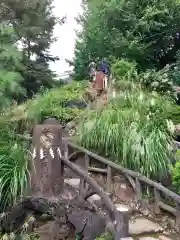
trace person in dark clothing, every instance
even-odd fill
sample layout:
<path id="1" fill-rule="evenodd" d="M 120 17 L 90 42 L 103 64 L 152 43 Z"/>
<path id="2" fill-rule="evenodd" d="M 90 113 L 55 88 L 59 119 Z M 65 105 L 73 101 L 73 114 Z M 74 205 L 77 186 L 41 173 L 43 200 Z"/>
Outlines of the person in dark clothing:
<path id="1" fill-rule="evenodd" d="M 108 81 L 110 74 L 110 67 L 106 60 L 107 59 L 103 59 L 101 63 L 100 64 L 100 71 L 101 71 L 105 74 L 104 83 L 104 89 L 108 90 L 107 89 Z"/>
<path id="2" fill-rule="evenodd" d="M 100 64 L 100 70 L 105 74 L 108 76 L 110 75 L 110 69 L 109 65 L 106 60 L 107 59 L 103 59 L 101 63 Z"/>

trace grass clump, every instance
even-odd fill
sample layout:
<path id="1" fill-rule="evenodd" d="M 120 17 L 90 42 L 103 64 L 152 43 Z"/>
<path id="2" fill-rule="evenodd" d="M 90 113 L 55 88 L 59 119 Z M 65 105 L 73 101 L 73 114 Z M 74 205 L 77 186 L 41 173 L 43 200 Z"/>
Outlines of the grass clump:
<path id="1" fill-rule="evenodd" d="M 18 141 L 18 140 L 15 136 L 13 127 L 9 125 L 5 127 L 4 125 L 0 127 L 0 185 L 0 208 L 2 212 L 9 206 L 11 206 L 16 203 L 17 200 L 25 195 L 29 180 L 28 161 L 27 152 L 24 147 L 22 142 Z"/>
<path id="2" fill-rule="evenodd" d="M 173 186 L 175 191 L 179 194 L 180 194 L 180 150 L 178 150 L 176 154 L 176 162 L 174 166 L 171 166 L 170 170 L 171 168 L 172 180 Z"/>
<path id="3" fill-rule="evenodd" d="M 99 237 L 95 239 L 97 240 L 113 240 L 114 239 L 112 235 L 108 233 L 106 233 L 102 235 Z"/>
<path id="4" fill-rule="evenodd" d="M 35 96 L 34 99 L 30 100 L 23 104 L 18 106 L 14 106 L 1 113 L 0 120 L 0 210 L 3 211 L 7 209 L 7 207 L 13 205 L 18 200 L 26 194 L 27 187 L 29 183 L 30 174 L 29 174 L 27 150 L 29 146 L 17 137 L 17 133 L 25 134 L 25 131 L 29 132 L 33 128 L 35 124 L 39 123 L 48 117 L 55 117 L 62 122 L 66 122 L 77 117 L 82 113 L 84 109 L 78 106 L 83 102 L 82 98 L 85 86 L 85 83 L 72 83 L 72 84 L 46 91 L 41 94 Z"/>
<path id="5" fill-rule="evenodd" d="M 115 162 L 121 164 L 125 167 L 139 172 L 148 177 L 156 179 L 167 174 L 169 169 L 168 167 L 171 157 L 171 148 L 172 136 L 168 128 L 171 125 L 169 121 L 162 117 L 165 113 L 167 108 L 170 104 L 170 102 L 155 93 L 148 93 L 136 88 L 135 91 L 127 91 L 122 93 L 105 108 L 101 111 L 95 111 L 87 116 L 84 120 L 80 130 L 79 142 L 86 148 L 91 149 L 104 156 L 108 157 Z"/>
<path id="6" fill-rule="evenodd" d="M 83 106 L 83 98 L 84 84 L 82 83 L 71 83 L 73 84 L 62 86 L 64 87 L 52 89 L 45 92 L 41 95 L 37 95 L 33 100 L 27 103 L 27 117 L 30 119 L 36 119 L 36 121 L 41 121 L 45 118 L 54 116 L 55 117 L 63 122 L 64 121 L 68 121 L 72 119 L 78 115 L 82 110 L 77 107 L 82 104 Z"/>
<path id="7" fill-rule="evenodd" d="M 10 118 L 12 122 L 17 122 L 22 126 L 19 128 L 26 130 L 31 130 L 35 124 L 40 123 L 45 119 L 49 117 L 56 117 L 60 122 L 65 123 L 72 120 L 80 115 L 83 111 L 86 104 L 84 103 L 83 95 L 85 91 L 86 85 L 84 82 L 74 82 L 68 85 L 65 85 L 59 88 L 55 88 L 36 95 L 32 100 L 27 101 L 27 102 L 16 107 L 14 106 L 2 114 L 0 118 L 0 121 L 6 121 L 8 122 Z"/>

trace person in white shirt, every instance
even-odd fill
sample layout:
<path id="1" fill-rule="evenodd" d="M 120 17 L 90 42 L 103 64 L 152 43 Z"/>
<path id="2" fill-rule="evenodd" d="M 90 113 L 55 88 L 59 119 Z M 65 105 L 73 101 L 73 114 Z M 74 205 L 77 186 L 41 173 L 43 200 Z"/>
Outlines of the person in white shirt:
<path id="1" fill-rule="evenodd" d="M 91 61 L 88 67 L 89 67 L 89 71 L 90 81 L 91 82 L 95 80 L 96 68 L 96 63 L 93 61 Z"/>

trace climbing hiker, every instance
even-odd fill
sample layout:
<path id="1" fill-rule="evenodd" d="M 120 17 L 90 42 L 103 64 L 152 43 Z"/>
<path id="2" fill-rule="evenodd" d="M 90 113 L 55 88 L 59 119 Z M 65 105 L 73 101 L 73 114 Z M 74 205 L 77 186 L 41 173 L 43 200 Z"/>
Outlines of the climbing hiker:
<path id="1" fill-rule="evenodd" d="M 96 63 L 93 61 L 91 61 L 88 67 L 89 69 L 90 82 L 93 82 L 95 80 L 96 68 Z"/>
<path id="2" fill-rule="evenodd" d="M 103 58 L 100 64 L 100 68 L 103 73 L 109 75 L 110 69 L 109 65 L 106 58 Z"/>
<path id="3" fill-rule="evenodd" d="M 100 69 L 104 74 L 104 89 L 107 90 L 108 82 L 110 74 L 110 69 L 109 64 L 108 64 L 106 59 L 105 58 L 103 59 L 102 60 L 100 64 Z"/>
<path id="4" fill-rule="evenodd" d="M 101 69 L 99 68 L 96 73 L 95 78 L 95 80 L 93 86 L 95 88 L 96 92 L 96 96 L 101 96 L 105 88 L 105 75 Z"/>
<path id="5" fill-rule="evenodd" d="M 89 64 L 88 66 L 89 78 L 89 87 L 86 92 L 86 96 L 89 98 L 87 99 L 91 101 L 89 102 L 93 102 L 93 101 L 95 98 L 95 90 L 93 86 L 95 81 L 96 71 L 96 65 L 95 61 L 92 60 Z"/>

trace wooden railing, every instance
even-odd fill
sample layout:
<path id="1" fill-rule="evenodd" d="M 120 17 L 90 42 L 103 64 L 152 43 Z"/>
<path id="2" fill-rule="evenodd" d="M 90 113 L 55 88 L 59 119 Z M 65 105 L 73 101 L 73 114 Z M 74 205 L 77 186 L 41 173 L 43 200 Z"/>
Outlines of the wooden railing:
<path id="1" fill-rule="evenodd" d="M 71 200 L 66 200 L 67 204 L 70 204 L 73 209 L 73 204 L 77 207 L 79 203 L 78 211 L 80 211 L 84 201 L 87 201 L 89 197 L 97 193 L 101 198 L 106 214 L 101 215 L 101 219 L 104 223 L 106 227 L 114 236 L 114 240 L 125 239 L 129 236 L 129 218 L 128 214 L 121 211 L 114 205 L 111 199 L 102 187 L 100 187 L 96 181 L 85 171 L 69 160 L 69 147 L 68 140 L 63 138 L 62 126 L 54 119 L 47 119 L 43 124 L 35 126 L 33 130 L 32 148 L 32 152 L 31 154 L 32 158 L 31 179 L 31 190 L 33 197 L 38 195 L 45 199 L 56 199 L 57 203 L 61 199 L 60 194 L 63 193 L 65 185 L 64 182 L 65 176 L 65 166 L 77 174 L 81 180 L 80 189 L 80 194 Z M 91 204 L 87 204 L 89 207 L 89 213 L 97 209 L 94 204 L 94 209 L 91 208 Z M 64 212 L 69 211 L 69 206 L 66 206 Z M 88 221 L 88 225 L 90 223 L 88 217 L 82 220 Z M 94 212 L 98 217 L 99 215 L 98 211 Z M 54 200 L 50 204 L 54 205 Z M 63 213 L 67 217 L 67 214 Z"/>
<path id="2" fill-rule="evenodd" d="M 126 177 L 129 181 L 133 188 L 135 192 L 136 197 L 136 201 L 140 204 L 143 199 L 143 195 L 142 186 L 143 184 L 153 189 L 154 189 L 154 205 L 155 203 L 154 211 L 157 215 L 158 214 L 160 213 L 160 209 L 162 209 L 169 212 L 175 216 L 176 218 L 176 228 L 179 232 L 180 230 L 180 195 L 177 194 L 162 186 L 162 184 L 155 182 L 140 174 L 131 170 L 125 168 L 117 164 L 86 149 L 82 147 L 77 145 L 71 141 L 67 141 L 67 145 L 71 148 L 73 148 L 74 152 L 69 156 L 69 161 L 75 155 L 80 152 L 84 154 L 85 163 L 85 167 L 87 171 L 92 171 L 106 174 L 107 176 L 106 189 L 107 192 L 111 192 L 112 180 L 112 171 L 113 169 L 118 171 Z M 103 169 L 90 166 L 90 158 L 92 158 L 97 161 L 102 163 L 103 164 L 107 167 Z M 175 207 L 173 207 L 163 202 L 163 198 L 160 196 L 163 195 L 173 200 Z M 80 184 L 82 189 L 85 184 L 85 183 L 83 179 L 82 178 Z"/>
<path id="3" fill-rule="evenodd" d="M 175 216 L 176 220 L 176 229 L 180 232 L 180 195 L 175 193 L 163 186 L 159 183 L 151 180 L 137 172 L 125 168 L 120 165 L 115 163 L 88 150 L 72 142 L 71 142 L 70 138 L 63 138 L 63 141 L 67 147 L 73 149 L 73 154 L 68 155 L 67 159 L 71 160 L 73 157 L 79 153 L 83 153 L 85 161 L 85 171 L 90 171 L 102 173 L 107 175 L 106 188 L 106 192 L 111 192 L 112 180 L 112 170 L 118 171 L 126 177 L 130 183 L 134 190 L 136 197 L 136 201 L 140 204 L 143 200 L 143 190 L 142 186 L 144 185 L 149 187 L 153 189 L 154 201 L 154 213 L 159 214 L 161 209 L 169 212 Z M 105 168 L 95 168 L 90 165 L 90 158 L 91 158 L 101 163 L 107 167 Z M 80 177 L 80 192 L 82 193 L 86 184 L 87 180 Z M 169 205 L 163 201 L 163 196 L 171 198 L 173 205 Z M 27 141 L 31 141 L 32 137 L 25 138 Z M 24 139 L 24 135 L 20 138 Z"/>
<path id="4" fill-rule="evenodd" d="M 89 158 L 88 154 L 85 153 L 85 161 L 86 169 L 82 169 L 78 166 L 69 160 L 69 146 L 71 145 L 71 147 L 72 147 L 71 143 L 66 140 L 63 141 L 64 149 L 64 154 L 61 153 L 61 151 L 57 151 L 58 153 L 59 159 L 61 163 L 61 171 L 63 175 L 64 170 L 64 166 L 68 167 L 70 169 L 74 172 L 80 177 L 80 181 L 79 192 L 81 197 L 85 200 L 89 199 L 88 198 L 96 193 L 97 194 L 101 197 L 102 203 L 104 203 L 104 205 L 107 211 L 106 213 L 108 214 L 109 218 L 108 222 L 106 226 L 109 231 L 113 234 L 115 240 L 123 239 L 126 240 L 132 240 L 132 239 L 129 235 L 129 217 L 127 213 L 128 212 L 122 212 L 120 209 L 116 208 L 112 201 L 108 195 L 104 190 L 103 188 L 99 186 L 97 182 L 91 177 L 90 177 L 88 173 L 89 167 Z M 91 190 L 87 187 L 87 183 L 92 188 Z M 73 145 L 74 148 L 77 145 Z M 72 154 L 70 156 L 71 157 L 74 155 Z"/>

